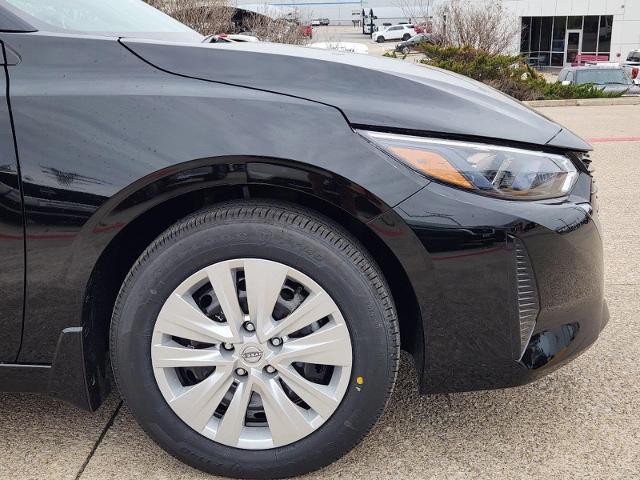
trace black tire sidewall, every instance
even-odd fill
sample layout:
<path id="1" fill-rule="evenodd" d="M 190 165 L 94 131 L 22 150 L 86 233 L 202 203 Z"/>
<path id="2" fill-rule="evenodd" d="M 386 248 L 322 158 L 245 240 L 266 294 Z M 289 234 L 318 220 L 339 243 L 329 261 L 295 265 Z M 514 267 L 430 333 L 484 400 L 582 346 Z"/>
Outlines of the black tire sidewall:
<path id="1" fill-rule="evenodd" d="M 317 469 L 333 461 L 358 442 L 377 419 L 384 408 L 395 373 L 393 345 L 389 322 L 384 315 L 384 306 L 359 266 L 327 240 L 310 235 L 308 231 L 253 221 L 205 225 L 179 233 L 147 256 L 121 294 L 122 300 L 118 316 L 113 357 L 119 387 L 130 409 L 146 431 L 166 450 L 200 469 L 226 475 L 247 476 L 289 476 Z M 326 290 L 340 308 L 350 331 L 354 359 L 350 383 L 340 406 L 329 420 L 311 435 L 290 445 L 268 450 L 245 451 L 218 444 L 193 431 L 173 413 L 158 389 L 151 366 L 150 345 L 155 320 L 166 299 L 183 280 L 204 267 L 225 260 L 248 257 L 269 259 L 289 265 L 311 277 Z M 360 376 L 364 379 L 364 385 L 358 385 L 354 379 Z"/>

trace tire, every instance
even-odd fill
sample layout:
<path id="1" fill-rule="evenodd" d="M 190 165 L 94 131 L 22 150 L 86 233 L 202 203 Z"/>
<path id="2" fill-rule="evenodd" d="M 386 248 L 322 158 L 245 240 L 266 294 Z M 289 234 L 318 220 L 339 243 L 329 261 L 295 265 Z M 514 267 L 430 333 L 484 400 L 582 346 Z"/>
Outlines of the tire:
<path id="1" fill-rule="evenodd" d="M 403 47 L 402 46 L 401 53 L 405 55 L 406 55 L 410 53 L 410 51 L 409 47 L 405 47 L 407 46 Z"/>
<path id="2" fill-rule="evenodd" d="M 407 33 L 403 35 L 402 40 L 405 41 L 409 40 L 411 37 L 411 35 Z"/>
<path id="3" fill-rule="evenodd" d="M 382 36 L 378 36 L 376 39 L 377 44 L 378 43 L 382 43 L 385 42 L 385 38 Z"/>
<path id="4" fill-rule="evenodd" d="M 260 201 L 243 201 L 224 204 L 195 214 L 177 223 L 157 238 L 138 259 L 125 280 L 116 301 L 111 324 L 110 347 L 115 380 L 126 404 L 143 429 L 166 451 L 189 465 L 209 473 L 240 478 L 282 478 L 304 474 L 332 463 L 358 444 L 382 414 L 394 386 L 399 360 L 399 331 L 395 308 L 384 278 L 366 250 L 342 228 L 326 218 L 294 206 Z M 341 400 L 331 399 L 335 408 L 317 428 L 286 445 L 282 441 L 281 417 L 269 417 L 270 393 L 260 390 L 263 414 L 251 407 L 257 397 L 250 393 L 246 411 L 234 409 L 228 401 L 220 419 L 219 410 L 228 396 L 248 391 L 243 381 L 262 381 L 268 373 L 266 368 L 249 368 L 245 378 L 238 375 L 237 362 L 256 361 L 257 352 L 239 342 L 231 352 L 223 350 L 227 344 L 210 346 L 173 344 L 184 340 L 175 336 L 166 337 L 167 326 L 178 322 L 175 315 L 167 316 L 165 310 L 186 285 L 206 267 L 209 275 L 236 263 L 243 266 L 231 276 L 236 282 L 232 290 L 242 304 L 242 284 L 247 292 L 255 291 L 257 273 L 270 280 L 256 291 L 266 292 L 270 285 L 280 285 L 269 269 L 284 265 L 288 272 L 277 301 L 281 301 L 294 273 L 304 287 L 295 293 L 303 295 L 308 283 L 312 286 L 302 305 L 318 288 L 326 293 L 338 309 L 313 325 L 320 328 L 301 338 L 307 339 L 330 328 L 341 332 L 340 348 L 331 349 L 331 358 L 341 358 L 342 366 L 317 366 L 332 376 L 327 388 L 345 384 Z M 163 393 L 168 387 L 190 392 L 219 374 L 221 379 L 229 367 L 216 364 L 215 371 L 193 385 L 193 379 L 182 374 L 198 370 L 168 368 L 156 353 L 167 345 L 158 343 L 160 338 L 188 353 L 233 357 L 233 385 L 211 416 L 211 410 L 218 400 L 212 402 L 209 409 L 199 409 L 190 402 L 187 415 L 180 401 Z M 255 421 L 261 435 L 272 435 L 272 446 L 236 448 L 209 438 L 212 424 L 222 433 L 223 421 L 230 411 L 238 412 L 241 424 L 235 446 L 246 440 L 250 421 Z M 298 339 L 304 329 L 282 337 L 281 347 L 259 345 L 261 358 L 278 359 L 278 354 Z M 280 380 L 288 385 L 291 366 L 278 368 L 270 382 L 286 392 Z M 318 412 L 299 398 L 288 396 L 293 409 L 311 416 Z M 208 426 L 201 433 L 189 425 L 193 415 Z M 276 303 L 268 322 L 261 325 L 282 325 L 273 319 L 280 304 Z M 225 318 L 224 323 L 216 323 L 216 328 L 230 328 L 235 323 Z M 244 314 L 242 328 L 248 328 L 246 321 L 255 317 Z M 202 306 L 204 302 L 189 290 L 189 295 Z M 267 270 L 254 269 L 254 264 L 269 265 Z M 242 329 L 241 338 L 258 338 L 243 335 L 254 335 Z M 296 416 L 288 412 L 284 422 Z M 291 322 L 292 317 L 286 316 L 281 321 Z M 206 282 L 197 292 L 208 289 Z M 257 320 L 258 331 L 264 330 Z M 346 327 L 338 330 L 341 321 Z M 270 418 L 274 419 L 272 432 Z"/>

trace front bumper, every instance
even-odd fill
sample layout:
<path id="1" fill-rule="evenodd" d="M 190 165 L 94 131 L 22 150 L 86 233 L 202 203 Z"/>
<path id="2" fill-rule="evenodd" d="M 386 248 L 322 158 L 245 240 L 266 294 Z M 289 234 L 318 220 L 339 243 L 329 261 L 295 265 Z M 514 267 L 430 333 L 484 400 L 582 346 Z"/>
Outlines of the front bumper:
<path id="1" fill-rule="evenodd" d="M 532 202 L 494 199 L 455 189 L 433 182 L 395 208 L 422 245 L 424 258 L 415 261 L 424 266 L 421 278 L 411 278 L 420 306 L 423 323 L 424 343 L 422 364 L 422 391 L 434 393 L 499 388 L 528 383 L 550 372 L 579 355 L 595 341 L 609 316 L 603 294 L 603 253 L 596 208 L 589 175 L 582 172 L 571 196 L 560 200 Z M 523 268 L 521 258 L 526 258 L 532 275 L 533 295 L 537 299 L 536 314 L 529 330 L 523 324 L 519 307 L 518 274 Z"/>

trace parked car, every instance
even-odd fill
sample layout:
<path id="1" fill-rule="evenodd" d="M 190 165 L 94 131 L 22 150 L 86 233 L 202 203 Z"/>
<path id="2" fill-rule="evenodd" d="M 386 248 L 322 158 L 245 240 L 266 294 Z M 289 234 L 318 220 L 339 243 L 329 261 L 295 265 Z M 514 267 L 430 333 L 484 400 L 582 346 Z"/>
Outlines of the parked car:
<path id="1" fill-rule="evenodd" d="M 233 42 L 248 42 L 252 43 L 261 41 L 259 39 L 259 38 L 253 35 L 241 34 L 229 34 L 225 36 Z"/>
<path id="2" fill-rule="evenodd" d="M 640 66 L 626 65 L 622 67 L 626 70 L 625 71 L 629 77 L 636 85 L 640 85 Z"/>
<path id="3" fill-rule="evenodd" d="M 570 131 L 478 82 L 437 69 L 387 59 L 263 42 L 228 45 L 204 43 L 201 35 L 138 0 L 48 0 L 44 2 L 0 0 L 0 56 L 5 74 L 0 79 L 1 189 L 0 391 L 44 392 L 88 410 L 96 410 L 109 392 L 109 368 L 129 412 L 161 447 L 195 468 L 220 475 L 249 478 L 295 477 L 329 464 L 359 443 L 383 413 L 396 379 L 401 348 L 413 355 L 420 392 L 437 393 L 507 387 L 532 382 L 575 358 L 595 341 L 609 317 L 603 294 L 602 238 L 588 155 L 590 146 Z"/>
<path id="4" fill-rule="evenodd" d="M 576 84 L 592 84 L 599 88 L 605 92 L 618 93 L 622 93 L 625 95 L 640 95 L 640 87 L 636 86 L 627 73 L 625 69 L 620 66 L 598 65 L 587 65 L 589 66 L 569 67 L 562 69 L 558 77 L 558 81 L 565 85 Z"/>
<path id="5" fill-rule="evenodd" d="M 313 36 L 313 29 L 312 25 L 308 24 L 310 25 L 300 25 L 300 30 L 301 34 L 305 37 L 312 38 Z"/>
<path id="6" fill-rule="evenodd" d="M 430 33 L 431 28 L 425 23 L 421 24 L 414 24 L 414 30 L 415 30 L 417 34 L 426 33 Z"/>
<path id="7" fill-rule="evenodd" d="M 629 53 L 626 60 L 626 65 L 639 66 L 640 66 L 640 50 L 634 50 L 630 52 Z"/>
<path id="8" fill-rule="evenodd" d="M 330 24 L 330 20 L 327 18 L 317 18 L 319 19 L 315 19 L 311 20 L 311 25 L 314 26 L 327 26 Z"/>
<path id="9" fill-rule="evenodd" d="M 210 39 L 209 43 L 228 43 L 257 42 L 261 41 L 257 37 L 252 35 L 238 34 L 219 34 L 217 35 L 212 35 L 208 37 Z"/>
<path id="10" fill-rule="evenodd" d="M 405 41 L 416 35 L 413 25 L 407 24 L 405 25 L 394 25 L 387 27 L 384 29 L 373 33 L 372 36 L 373 41 L 380 43 L 382 43 L 388 40 L 401 39 Z"/>
<path id="11" fill-rule="evenodd" d="M 640 84 L 640 50 L 634 50 L 629 53 L 626 60 L 625 64 L 623 65 L 627 73 L 636 85 Z"/>
<path id="12" fill-rule="evenodd" d="M 416 48 L 420 45 L 426 43 L 435 44 L 434 37 L 430 34 L 418 34 L 405 41 L 401 42 L 397 44 L 395 50 L 406 55 Z"/>

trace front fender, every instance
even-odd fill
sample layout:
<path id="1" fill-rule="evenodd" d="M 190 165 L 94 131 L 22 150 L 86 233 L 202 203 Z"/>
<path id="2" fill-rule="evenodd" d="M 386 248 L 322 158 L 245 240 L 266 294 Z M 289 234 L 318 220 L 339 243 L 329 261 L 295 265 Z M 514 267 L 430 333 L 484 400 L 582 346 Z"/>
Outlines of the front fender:
<path id="1" fill-rule="evenodd" d="M 25 35 L 3 34 L 24 60 L 11 70 L 12 104 L 24 186 L 27 223 L 27 293 L 23 343 L 18 361 L 28 363 L 51 363 L 61 329 L 80 325 L 86 288 L 92 269 L 109 241 L 136 216 L 142 214 L 147 203 L 140 198 L 153 196 L 158 187 L 177 178 L 178 189 L 200 188 L 197 175 L 189 180 L 184 167 L 191 170 L 235 158 L 294 159 L 298 164 L 344 178 L 388 206 L 394 206 L 417 191 L 426 182 L 355 134 L 338 108 L 297 98 L 252 89 L 175 76 L 157 69 L 142 61 L 113 39 L 39 33 Z M 218 182 L 249 182 L 248 172 L 228 170 Z M 178 195 L 177 190 L 159 195 Z M 255 182 L 264 180 L 255 172 Z M 278 174 L 269 174 L 276 183 Z"/>

